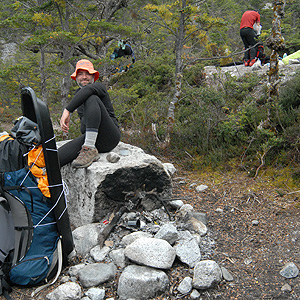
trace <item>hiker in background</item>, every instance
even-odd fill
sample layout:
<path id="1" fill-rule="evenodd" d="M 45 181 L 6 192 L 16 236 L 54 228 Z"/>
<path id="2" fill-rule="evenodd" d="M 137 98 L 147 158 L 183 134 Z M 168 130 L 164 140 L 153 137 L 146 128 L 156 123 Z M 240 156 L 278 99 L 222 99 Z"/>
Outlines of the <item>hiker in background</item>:
<path id="1" fill-rule="evenodd" d="M 132 47 L 125 41 L 121 40 L 117 43 L 119 48 L 115 48 L 113 53 L 110 55 L 110 59 L 113 60 L 118 59 L 122 59 L 119 61 L 119 65 L 115 67 L 115 69 L 114 73 L 120 73 L 125 72 L 132 68 L 134 63 L 135 63 L 135 58 L 136 60 Z M 131 62 L 129 62 L 130 57 L 131 58 Z"/>
<path id="2" fill-rule="evenodd" d="M 111 54 L 110 58 L 113 60 L 117 58 L 119 58 L 125 56 L 131 56 L 132 58 L 132 64 L 134 64 L 135 60 L 135 56 L 132 48 L 129 44 L 122 40 L 118 42 L 118 45 L 120 47 L 113 50 L 115 51 Z"/>
<path id="3" fill-rule="evenodd" d="M 99 72 L 95 70 L 92 63 L 89 60 L 83 59 L 77 62 L 75 71 L 70 77 L 77 82 L 79 88 L 71 101 L 63 111 L 60 122 L 60 126 L 66 134 L 69 130 L 71 113 L 77 109 L 81 123 L 81 136 L 68 142 L 58 149 L 58 153 L 61 167 L 68 163 L 72 162 L 73 168 L 82 168 L 87 167 L 95 161 L 99 159 L 99 153 L 108 152 L 118 145 L 120 138 L 120 132 L 117 119 L 108 93 L 104 85 L 100 82 L 96 82 L 99 77 Z"/>
<path id="4" fill-rule="evenodd" d="M 255 63 L 256 59 L 256 49 L 254 46 L 256 43 L 255 37 L 256 39 L 257 34 L 253 27 L 255 26 L 260 27 L 260 14 L 256 11 L 251 10 L 247 10 L 242 16 L 240 26 L 240 35 L 244 44 L 244 47 L 246 51 L 249 47 L 253 47 L 252 48 L 244 53 L 244 65 L 247 66 L 251 66 Z"/>

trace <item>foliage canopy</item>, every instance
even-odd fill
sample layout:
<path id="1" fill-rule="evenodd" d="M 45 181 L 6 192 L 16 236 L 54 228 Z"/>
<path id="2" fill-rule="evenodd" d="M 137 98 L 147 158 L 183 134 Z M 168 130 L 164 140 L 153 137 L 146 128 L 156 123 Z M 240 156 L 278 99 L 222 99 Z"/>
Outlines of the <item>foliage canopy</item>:
<path id="1" fill-rule="evenodd" d="M 158 142 L 163 139 L 167 129 L 167 116 L 170 103 L 174 96 L 177 69 L 182 73 L 181 94 L 176 104 L 171 144 L 167 152 L 191 167 L 200 169 L 204 166 L 219 166 L 232 161 L 255 177 L 264 156 L 266 165 L 286 166 L 299 163 L 299 133 L 300 77 L 282 87 L 276 109 L 277 119 L 270 130 L 260 127 L 267 114 L 266 100 L 267 90 L 262 88 L 259 98 L 254 92 L 261 79 L 251 75 L 241 79 L 228 77 L 215 87 L 206 84 L 204 66 L 209 65 L 220 66 L 242 60 L 242 44 L 239 34 L 239 24 L 242 13 L 248 9 L 258 9 L 261 15 L 262 31 L 260 39 L 264 42 L 271 33 L 273 13 L 268 1 L 207 0 L 201 1 L 180 0 L 174 1 L 166 0 L 138 1 L 129 0 L 93 1 L 36 0 L 11 1 L 5 0 L 0 2 L 0 48 L 2 55 L 0 62 L 0 84 L 1 122 L 11 120 L 20 113 L 19 86 L 31 86 L 48 104 L 56 126 L 62 109 L 72 96 L 76 87 L 69 77 L 78 59 L 89 58 L 100 72 L 102 80 L 106 83 L 123 131 L 123 140 L 141 146 L 147 151 L 165 153 L 166 149 L 161 149 Z M 286 53 L 290 54 L 300 49 L 300 8 L 297 0 L 288 0 L 285 9 L 285 15 L 282 21 L 282 31 L 286 44 Z M 128 72 L 114 73 L 116 69 L 129 61 L 111 61 L 110 56 L 120 39 L 131 44 L 135 52 L 136 62 Z M 180 21 L 185 26 L 180 34 Z M 265 48 L 266 55 L 270 55 L 270 49 Z M 78 129 L 78 118 L 73 125 Z M 178 54 L 182 65 L 178 66 Z M 215 83 L 219 82 L 220 78 L 215 78 Z"/>

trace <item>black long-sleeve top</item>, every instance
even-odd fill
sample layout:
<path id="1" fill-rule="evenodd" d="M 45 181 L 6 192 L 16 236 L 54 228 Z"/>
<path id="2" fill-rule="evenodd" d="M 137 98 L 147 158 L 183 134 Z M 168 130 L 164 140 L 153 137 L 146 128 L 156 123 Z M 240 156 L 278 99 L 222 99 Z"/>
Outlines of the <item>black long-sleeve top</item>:
<path id="1" fill-rule="evenodd" d="M 78 113 L 81 119 L 83 116 L 83 105 L 86 100 L 92 95 L 97 95 L 100 99 L 106 108 L 107 111 L 109 115 L 113 120 L 116 125 L 118 126 L 118 122 L 114 112 L 114 108 L 113 107 L 108 93 L 105 87 L 102 83 L 98 82 L 94 82 L 96 83 L 86 85 L 86 86 L 77 90 L 73 98 L 70 103 L 66 106 L 66 108 L 69 112 L 73 112 L 77 109 Z"/>

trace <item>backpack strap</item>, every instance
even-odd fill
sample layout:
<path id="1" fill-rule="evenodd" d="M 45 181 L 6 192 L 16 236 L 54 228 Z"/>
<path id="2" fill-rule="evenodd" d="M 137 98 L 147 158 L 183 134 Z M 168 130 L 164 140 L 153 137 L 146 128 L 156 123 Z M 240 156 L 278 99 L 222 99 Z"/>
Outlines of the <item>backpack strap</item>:
<path id="1" fill-rule="evenodd" d="M 18 198 L 8 191 L 4 190 L 4 198 L 6 198 L 11 209 L 14 220 L 14 232 L 15 236 L 14 239 L 14 243 L 15 247 L 14 248 L 13 255 L 10 260 L 12 264 L 14 264 L 25 255 L 29 248 L 31 244 L 33 233 L 33 226 L 32 221 L 27 212 L 27 209 L 24 203 L 18 199 Z"/>
<path id="2" fill-rule="evenodd" d="M 33 202 L 33 197 L 31 192 L 30 189 L 23 185 L 18 186 L 18 185 L 14 186 L 8 186 L 2 187 L 3 192 L 4 191 L 7 191 L 16 190 L 20 192 L 20 191 L 24 190 L 29 194 L 31 201 L 31 211 L 35 210 L 34 209 L 33 204 L 34 200 Z"/>
<path id="3" fill-rule="evenodd" d="M 7 212 L 11 212 L 9 211 L 11 210 L 9 205 L 7 201 L 1 197 L 0 198 L 0 204 Z M 1 193 L 0 193 L 1 195 L 0 196 L 3 194 Z"/>
<path id="4" fill-rule="evenodd" d="M 5 288 L 3 291 L 3 296 L 8 300 L 13 300 L 12 296 L 11 298 L 9 294 L 9 293 Z"/>
<path id="5" fill-rule="evenodd" d="M 4 187 L 4 173 L 2 172 L 0 172 L 0 195 L 4 196 L 3 185 Z"/>
<path id="6" fill-rule="evenodd" d="M 0 295 L 2 295 L 8 300 L 12 300 L 12 299 L 9 295 L 10 292 L 12 292 L 12 288 L 11 287 L 8 283 L 5 278 L 5 276 L 0 265 Z"/>

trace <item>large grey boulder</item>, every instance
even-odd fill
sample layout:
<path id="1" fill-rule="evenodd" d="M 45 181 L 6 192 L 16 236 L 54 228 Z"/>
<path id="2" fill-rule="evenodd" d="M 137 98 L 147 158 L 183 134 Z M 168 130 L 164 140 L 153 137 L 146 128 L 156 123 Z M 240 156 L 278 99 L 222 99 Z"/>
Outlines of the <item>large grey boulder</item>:
<path id="1" fill-rule="evenodd" d="M 92 224 L 88 224 L 77 228 L 72 232 L 76 254 L 80 256 L 83 256 L 90 252 L 91 249 L 98 245 L 99 241 L 98 242 L 99 235 L 103 228 L 102 224 L 98 223 L 94 223 Z"/>
<path id="2" fill-rule="evenodd" d="M 263 65 L 264 66 L 257 67 L 257 65 L 250 67 L 245 67 L 242 63 L 241 65 L 227 66 L 221 67 L 223 68 L 218 68 L 214 66 L 209 66 L 203 67 L 206 75 L 206 80 L 208 83 L 212 83 L 212 86 L 219 85 L 221 80 L 217 80 L 213 79 L 217 76 L 220 79 L 226 80 L 226 76 L 230 75 L 231 77 L 238 78 L 249 75 L 254 73 L 258 76 L 265 76 L 271 67 L 267 64 Z M 300 67 L 300 64 L 292 64 L 286 65 L 280 61 L 278 65 L 280 72 L 286 75 L 280 79 L 283 83 L 292 78 Z"/>
<path id="3" fill-rule="evenodd" d="M 197 263 L 194 269 L 194 274 L 192 283 L 193 287 L 200 290 L 204 290 L 212 287 L 221 282 L 222 278 L 222 273 L 221 269 L 218 264 L 214 261 L 210 260 L 204 260 Z"/>
<path id="4" fill-rule="evenodd" d="M 140 148 L 121 142 L 111 152 L 100 154 L 100 159 L 87 168 L 75 169 L 68 165 L 64 166 L 61 170 L 63 180 L 68 188 L 69 194 L 67 195 L 68 203 L 68 210 L 71 224 L 76 227 L 107 219 L 111 213 L 119 210 L 120 206 L 124 205 L 124 201 L 130 200 L 130 195 L 136 195 L 136 192 L 146 193 L 153 191 L 162 198 L 170 198 L 172 191 L 172 186 L 169 168 L 154 156 L 147 154 Z M 141 206 L 143 210 L 152 210 L 156 208 L 161 207 L 162 203 L 157 197 L 146 197 L 141 202 Z M 57 143 L 58 148 L 63 145 L 66 141 Z"/>
<path id="5" fill-rule="evenodd" d="M 182 262 L 186 264 L 190 267 L 192 268 L 201 260 L 201 256 L 200 249 L 196 240 L 193 236 L 191 239 L 182 239 L 177 242 L 174 247 L 176 251 L 177 256 L 180 260 Z"/>
<path id="6" fill-rule="evenodd" d="M 134 262 L 151 267 L 155 268 L 166 269 L 170 269 L 172 266 L 176 256 L 176 253 L 173 247 L 166 241 L 162 239 L 152 238 L 139 238 L 125 248 L 125 256 Z"/>
<path id="7" fill-rule="evenodd" d="M 97 286 L 100 284 L 110 280 L 114 278 L 117 270 L 116 266 L 112 263 L 107 264 L 103 263 L 96 263 L 92 264 L 88 264 L 79 269 L 78 274 L 79 279 L 83 287 L 90 287 Z"/>
<path id="8" fill-rule="evenodd" d="M 46 295 L 46 299 L 51 300 L 80 300 L 82 296 L 82 291 L 80 285 L 74 282 L 68 282 L 63 284 L 58 287 L 52 292 Z"/>
<path id="9" fill-rule="evenodd" d="M 120 299 L 148 299 L 153 298 L 162 293 L 165 292 L 169 285 L 169 280 L 167 275 L 161 270 L 154 269 L 149 267 L 141 266 L 129 265 L 123 272 L 120 277 L 118 285 L 118 294 Z"/>

